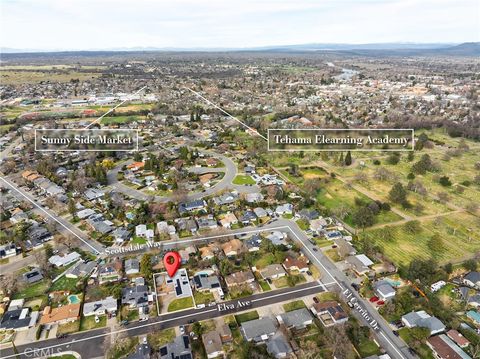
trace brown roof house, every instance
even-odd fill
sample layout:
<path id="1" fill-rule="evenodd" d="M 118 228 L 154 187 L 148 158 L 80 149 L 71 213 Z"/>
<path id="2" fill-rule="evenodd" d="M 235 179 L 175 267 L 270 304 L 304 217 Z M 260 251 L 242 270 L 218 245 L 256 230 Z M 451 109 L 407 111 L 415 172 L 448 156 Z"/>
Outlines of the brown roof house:
<path id="1" fill-rule="evenodd" d="M 50 306 L 45 307 L 44 311 L 39 323 L 42 324 L 61 324 L 75 321 L 75 320 L 79 319 L 80 313 L 80 304 L 70 304 L 59 307 L 55 308 L 51 308 Z"/>

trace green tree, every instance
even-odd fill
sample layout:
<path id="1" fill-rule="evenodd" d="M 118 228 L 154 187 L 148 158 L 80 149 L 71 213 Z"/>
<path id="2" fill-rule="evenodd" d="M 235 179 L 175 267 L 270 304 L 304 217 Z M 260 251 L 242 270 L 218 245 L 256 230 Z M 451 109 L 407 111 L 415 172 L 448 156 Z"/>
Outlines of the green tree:
<path id="1" fill-rule="evenodd" d="M 352 216 L 352 220 L 354 224 L 363 228 L 373 225 L 374 221 L 374 216 L 372 212 L 369 208 L 365 207 L 360 207 L 354 212 Z"/>
<path id="2" fill-rule="evenodd" d="M 438 233 L 436 233 L 428 240 L 427 244 L 430 249 L 436 254 L 443 252 L 445 248 L 444 244 L 442 239 Z"/>
<path id="3" fill-rule="evenodd" d="M 140 262 L 140 270 L 145 279 L 147 279 L 147 280 L 151 278 L 153 273 L 152 262 L 152 255 L 148 253 L 144 254 Z"/>
<path id="4" fill-rule="evenodd" d="M 476 271 L 478 265 L 476 260 L 475 259 L 472 259 L 468 260 L 463 263 L 463 267 L 467 270 L 470 271 Z"/>
<path id="5" fill-rule="evenodd" d="M 389 193 L 389 198 L 393 203 L 398 204 L 404 205 L 407 201 L 407 192 L 406 190 L 401 183 L 397 182 L 392 187 Z"/>
<path id="6" fill-rule="evenodd" d="M 346 166 L 350 166 L 352 163 L 352 158 L 351 153 L 352 152 L 348 151 L 345 157 L 344 163 Z"/>

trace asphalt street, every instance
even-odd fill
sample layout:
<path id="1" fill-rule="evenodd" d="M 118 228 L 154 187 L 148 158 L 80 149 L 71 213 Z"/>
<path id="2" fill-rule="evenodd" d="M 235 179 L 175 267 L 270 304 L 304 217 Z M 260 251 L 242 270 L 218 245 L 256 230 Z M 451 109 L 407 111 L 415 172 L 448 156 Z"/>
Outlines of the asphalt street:
<path id="1" fill-rule="evenodd" d="M 153 331 L 161 330 L 186 324 L 192 321 L 200 321 L 251 310 L 257 308 L 306 296 L 318 294 L 326 290 L 324 285 L 316 281 L 289 288 L 281 289 L 224 302 L 225 306 L 233 305 L 236 309 L 230 310 L 224 310 L 216 306 L 199 309 L 195 308 L 167 314 L 152 318 L 147 321 L 131 323 L 116 332 L 111 333 L 109 328 L 94 330 L 86 332 L 73 334 L 64 339 L 50 339 L 16 347 L 18 355 L 14 351 L 12 347 L 1 351 L 1 358 L 38 358 L 65 351 L 76 351 L 84 358 L 95 358 L 103 355 L 105 351 L 105 343 L 109 336 L 117 334 L 130 337 L 148 334 Z"/>

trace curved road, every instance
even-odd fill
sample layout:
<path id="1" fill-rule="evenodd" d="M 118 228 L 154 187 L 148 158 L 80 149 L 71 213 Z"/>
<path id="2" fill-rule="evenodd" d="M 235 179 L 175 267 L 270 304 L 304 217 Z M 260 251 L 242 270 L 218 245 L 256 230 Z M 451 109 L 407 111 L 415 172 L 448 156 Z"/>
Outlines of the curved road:
<path id="1" fill-rule="evenodd" d="M 223 155 L 214 152 L 202 150 L 204 151 L 198 151 L 216 158 L 223 162 L 225 168 L 213 168 L 209 169 L 205 168 L 193 167 L 188 170 L 195 173 L 224 172 L 224 177 L 215 185 L 200 192 L 191 193 L 186 196 L 186 200 L 189 201 L 203 198 L 230 188 L 235 189 L 243 193 L 249 193 L 258 191 L 258 186 L 245 186 L 233 185 L 232 182 L 237 174 L 237 168 L 234 162 L 229 158 Z M 130 197 L 143 201 L 151 200 L 153 198 L 155 202 L 166 202 L 174 200 L 172 196 L 166 196 L 150 195 L 142 191 L 128 186 L 118 181 L 117 176 L 124 165 L 127 165 L 133 162 L 133 160 L 127 160 L 120 163 L 107 173 L 107 178 L 109 186 L 116 191 L 123 193 Z"/>

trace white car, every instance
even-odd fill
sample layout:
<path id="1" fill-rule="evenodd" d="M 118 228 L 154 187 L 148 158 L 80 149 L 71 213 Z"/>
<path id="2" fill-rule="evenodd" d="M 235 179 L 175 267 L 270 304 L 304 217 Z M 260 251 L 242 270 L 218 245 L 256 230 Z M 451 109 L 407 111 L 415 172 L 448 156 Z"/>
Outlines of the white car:
<path id="1" fill-rule="evenodd" d="M 97 316 L 95 316 L 95 323 L 99 324 L 98 323 L 100 322 L 100 318 Z"/>

